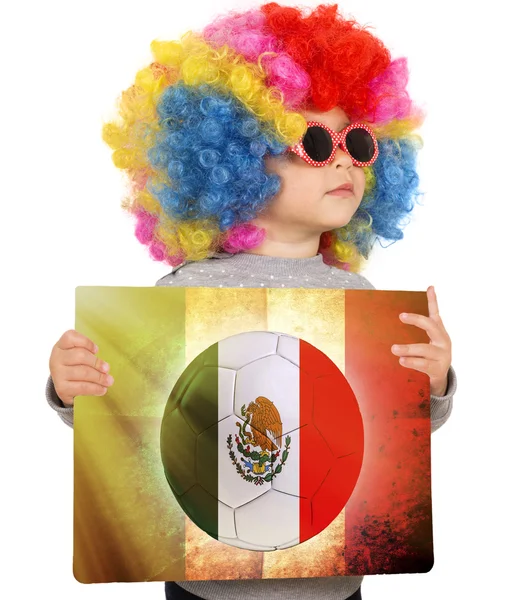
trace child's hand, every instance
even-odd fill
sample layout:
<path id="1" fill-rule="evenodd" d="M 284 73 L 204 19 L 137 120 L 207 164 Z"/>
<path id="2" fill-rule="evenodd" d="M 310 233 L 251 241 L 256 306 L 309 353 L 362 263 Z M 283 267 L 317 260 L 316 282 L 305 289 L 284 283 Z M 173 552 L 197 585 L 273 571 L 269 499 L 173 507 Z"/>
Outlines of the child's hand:
<path id="1" fill-rule="evenodd" d="M 429 317 L 417 314 L 401 314 L 400 318 L 403 322 L 414 325 L 423 329 L 427 332 L 431 341 L 427 344 L 394 345 L 391 349 L 394 354 L 401 356 L 399 364 L 429 374 L 431 395 L 443 396 L 447 390 L 447 376 L 451 361 L 451 341 L 439 314 L 436 294 L 432 285 L 427 290 Z"/>
<path id="2" fill-rule="evenodd" d="M 66 331 L 54 346 L 52 350 L 49 362 L 50 373 L 58 396 L 65 405 L 74 405 L 74 396 L 83 395 L 93 395 L 100 396 L 105 394 L 108 386 L 113 385 L 113 377 L 107 374 L 110 366 L 94 355 L 99 351 L 97 347 L 91 340 L 74 330 Z"/>

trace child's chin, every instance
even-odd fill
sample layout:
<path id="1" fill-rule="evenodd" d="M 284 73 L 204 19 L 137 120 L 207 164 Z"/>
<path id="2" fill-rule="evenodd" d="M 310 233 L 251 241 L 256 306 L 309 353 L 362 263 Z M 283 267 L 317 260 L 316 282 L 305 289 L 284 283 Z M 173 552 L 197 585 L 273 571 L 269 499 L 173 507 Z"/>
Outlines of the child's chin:
<path id="1" fill-rule="evenodd" d="M 341 227 L 349 223 L 357 210 L 359 204 L 353 197 L 347 198 L 339 198 L 335 197 L 332 199 L 340 201 L 330 203 L 330 205 L 326 204 L 324 211 L 325 212 L 324 216 L 325 220 L 329 221 L 333 229 Z"/>
<path id="2" fill-rule="evenodd" d="M 352 218 L 356 211 L 348 210 L 350 211 L 339 211 L 339 214 L 329 215 L 324 215 L 327 217 L 324 224 L 328 231 L 329 230 L 338 229 L 345 226 L 350 222 Z"/>

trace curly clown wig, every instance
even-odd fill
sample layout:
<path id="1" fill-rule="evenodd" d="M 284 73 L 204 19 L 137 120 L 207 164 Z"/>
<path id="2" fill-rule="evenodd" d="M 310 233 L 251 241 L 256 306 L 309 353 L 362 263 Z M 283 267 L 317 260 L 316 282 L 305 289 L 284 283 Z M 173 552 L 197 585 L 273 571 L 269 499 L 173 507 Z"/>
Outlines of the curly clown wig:
<path id="1" fill-rule="evenodd" d="M 299 110 L 327 111 L 339 105 L 351 120 L 368 124 L 377 136 L 380 156 L 372 166 L 365 167 L 366 185 L 362 202 L 348 225 L 322 234 L 319 251 L 327 264 L 358 272 L 368 257 L 376 238 L 393 242 L 403 237 L 403 228 L 419 194 L 415 159 L 423 141 L 414 131 L 423 123 L 423 112 L 414 106 L 406 89 L 408 78 L 407 59 L 393 59 L 382 42 L 358 23 L 339 14 L 337 5 L 319 5 L 308 15 L 300 9 L 271 2 L 244 12 L 235 12 L 217 18 L 200 33 L 189 31 L 178 41 L 152 41 L 153 63 L 137 72 L 134 84 L 120 95 L 118 120 L 103 124 L 103 139 L 113 150 L 113 163 L 125 171 L 130 184 L 123 208 L 134 215 L 136 238 L 147 246 L 153 259 L 175 266 L 185 261 L 205 259 L 220 250 L 235 253 L 259 246 L 267 234 L 250 223 L 281 189 L 280 176 L 266 173 L 264 157 L 282 155 L 305 134 L 308 125 Z"/>

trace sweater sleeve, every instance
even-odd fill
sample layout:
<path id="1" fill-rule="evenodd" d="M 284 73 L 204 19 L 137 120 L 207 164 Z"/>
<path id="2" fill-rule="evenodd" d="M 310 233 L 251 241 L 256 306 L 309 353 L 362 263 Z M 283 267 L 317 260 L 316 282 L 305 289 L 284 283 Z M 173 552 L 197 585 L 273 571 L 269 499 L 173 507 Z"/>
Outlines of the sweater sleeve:
<path id="1" fill-rule="evenodd" d="M 58 396 L 51 375 L 49 375 L 46 385 L 46 398 L 49 404 L 57 413 L 59 417 L 64 423 L 73 428 L 74 410 L 73 406 L 65 406 Z"/>
<path id="2" fill-rule="evenodd" d="M 448 371 L 448 383 L 446 392 L 444 396 L 436 396 L 431 394 L 430 398 L 431 402 L 430 406 L 431 410 L 431 433 L 437 430 L 447 421 L 451 414 L 453 406 L 453 399 L 457 386 L 457 378 L 453 366 L 451 365 Z"/>

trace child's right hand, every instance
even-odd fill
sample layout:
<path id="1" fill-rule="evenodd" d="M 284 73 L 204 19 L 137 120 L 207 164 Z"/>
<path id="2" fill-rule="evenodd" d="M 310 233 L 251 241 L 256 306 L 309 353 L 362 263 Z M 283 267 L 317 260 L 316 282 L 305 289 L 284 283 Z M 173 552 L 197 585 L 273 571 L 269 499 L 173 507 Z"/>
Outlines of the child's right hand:
<path id="1" fill-rule="evenodd" d="M 88 395 L 101 396 L 105 394 L 109 386 L 113 384 L 113 377 L 108 375 L 109 365 L 97 357 L 98 348 L 90 339 L 74 330 L 67 330 L 53 347 L 49 362 L 50 373 L 58 396 L 65 405 L 74 405 L 74 397 L 81 395 Z"/>

